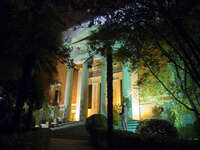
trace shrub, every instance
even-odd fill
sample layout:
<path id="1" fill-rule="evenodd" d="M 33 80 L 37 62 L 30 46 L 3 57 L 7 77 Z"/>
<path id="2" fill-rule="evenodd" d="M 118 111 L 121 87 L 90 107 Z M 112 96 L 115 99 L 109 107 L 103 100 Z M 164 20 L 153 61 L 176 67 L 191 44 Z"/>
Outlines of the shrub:
<path id="1" fill-rule="evenodd" d="M 108 149 L 108 143 L 107 134 L 107 130 L 103 129 L 94 129 L 92 132 L 90 142 L 99 150 L 104 150 Z"/>
<path id="2" fill-rule="evenodd" d="M 175 123 L 176 117 L 175 112 L 170 109 L 171 108 L 167 108 L 163 111 L 165 112 L 163 113 L 167 115 L 167 119 L 170 123 L 174 125 Z"/>
<path id="3" fill-rule="evenodd" d="M 177 137 L 177 132 L 176 128 L 172 125 L 167 120 L 151 119 L 146 119 L 148 120 L 144 120 L 140 122 L 136 129 L 136 133 L 144 135 L 159 136 L 176 137 Z"/>
<path id="4" fill-rule="evenodd" d="M 121 110 L 120 106 L 121 107 L 122 106 L 116 105 L 114 105 L 113 110 L 113 124 L 115 129 L 118 129 L 121 124 L 120 125 L 121 119 L 121 118 L 119 114 L 120 114 Z"/>
<path id="5" fill-rule="evenodd" d="M 86 119 L 86 125 L 85 125 L 87 130 L 91 136 L 91 133 L 92 135 L 93 130 L 98 129 L 105 129 L 106 131 L 107 127 L 107 120 L 105 116 L 101 114 L 95 114 L 91 116 Z"/>
<path id="6" fill-rule="evenodd" d="M 146 150 L 147 149 L 160 149 L 163 145 L 167 144 L 166 145 L 173 143 L 174 140 L 172 140 L 168 137 L 162 138 L 164 137 L 158 136 L 145 136 L 141 134 L 134 133 L 126 131 L 122 131 L 116 130 L 115 132 L 114 130 L 113 137 L 114 149 L 117 150 L 131 149 L 130 148 L 130 147 L 134 147 L 134 149 Z"/>
<path id="7" fill-rule="evenodd" d="M 133 133 L 126 131 L 114 130 L 112 140 L 113 144 L 114 142 L 113 149 L 116 150 L 123 150 L 132 148 L 142 150 L 152 149 L 157 150 L 161 150 L 159 149 L 166 150 L 172 149 L 181 150 L 186 150 L 191 149 L 189 150 L 197 149 L 194 147 L 199 147 L 200 145 L 199 141 L 180 140 L 176 138 L 172 138 L 168 136 L 157 135 L 151 136 L 141 134 Z"/>
<path id="8" fill-rule="evenodd" d="M 200 138 L 200 120 L 196 120 L 194 123 L 194 127 L 198 137 Z"/>
<path id="9" fill-rule="evenodd" d="M 107 120 L 105 116 L 101 114 L 95 114 L 87 118 L 86 123 L 85 125 L 87 130 L 90 135 L 90 140 L 91 144 L 92 144 L 98 149 L 106 149 L 107 142 L 106 138 L 107 124 Z"/>
<path id="10" fill-rule="evenodd" d="M 142 148 L 141 145 L 142 147 L 141 142 L 140 135 L 138 134 L 127 131 L 121 130 L 114 130 L 113 134 L 112 141 L 114 144 L 114 149 L 119 150 L 130 149 L 130 147 L 134 147 L 134 149 L 138 149 L 136 148 L 140 149 Z"/>
<path id="11" fill-rule="evenodd" d="M 179 128 L 177 128 L 179 134 L 178 134 L 180 139 L 186 139 L 184 140 L 188 139 L 187 140 L 198 138 L 198 133 L 196 129 L 195 128 L 195 124 L 187 124 L 186 126 Z"/>
<path id="12" fill-rule="evenodd" d="M 134 133 L 127 131 L 118 130 L 114 130 L 113 132 L 112 139 L 113 146 L 112 149 L 115 150 L 123 150 L 132 148 L 136 149 L 145 150 L 149 149 L 160 150 L 160 149 L 165 150 L 173 149 L 180 150 L 188 149 L 192 150 L 197 148 L 194 147 L 199 147 L 200 145 L 199 141 L 181 140 L 176 138 L 172 138 L 168 136 L 157 135 L 151 136 Z M 93 132 L 92 144 L 99 150 L 108 150 L 108 143 L 107 134 L 106 130 L 100 129 L 94 129 Z"/>

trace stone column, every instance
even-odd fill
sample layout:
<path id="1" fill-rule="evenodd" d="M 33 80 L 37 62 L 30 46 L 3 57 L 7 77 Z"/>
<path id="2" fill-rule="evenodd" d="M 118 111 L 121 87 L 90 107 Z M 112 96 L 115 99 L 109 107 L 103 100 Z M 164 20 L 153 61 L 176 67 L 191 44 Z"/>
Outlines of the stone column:
<path id="1" fill-rule="evenodd" d="M 131 80 L 132 96 L 132 110 L 133 110 L 132 112 L 133 120 L 140 120 L 140 109 L 139 94 L 139 87 L 137 81 L 138 83 L 138 71 L 135 71 L 131 73 Z"/>
<path id="2" fill-rule="evenodd" d="M 130 65 L 129 67 L 129 63 L 125 63 L 124 65 L 123 63 L 122 70 L 122 93 L 123 97 L 128 98 L 130 103 L 130 106 L 132 106 L 131 90 L 131 77 L 129 69 Z M 132 107 L 129 107 L 128 110 L 128 118 L 131 119 L 132 119 Z"/>
<path id="3" fill-rule="evenodd" d="M 76 108 L 76 112 L 75 117 L 76 121 L 79 121 L 80 119 L 80 102 L 81 92 L 81 88 L 82 74 L 82 68 L 80 68 L 78 72 L 78 80 L 77 93 Z"/>
<path id="4" fill-rule="evenodd" d="M 72 92 L 73 76 L 73 68 L 69 68 L 67 71 L 66 87 L 65 90 L 64 105 L 64 121 L 69 121 L 71 112 L 71 106 L 72 96 Z"/>
<path id="5" fill-rule="evenodd" d="M 101 75 L 101 92 L 99 93 L 101 93 L 100 108 L 100 113 L 106 116 L 107 112 L 106 114 L 106 100 L 105 102 L 106 98 L 106 69 L 107 71 L 106 63 L 106 59 L 104 58 L 101 60 L 103 61 L 103 65 Z"/>
<path id="6" fill-rule="evenodd" d="M 81 88 L 80 104 L 80 121 L 85 121 L 87 116 L 87 112 L 88 108 L 87 109 L 88 101 L 87 97 L 88 93 L 87 95 L 88 87 L 88 65 L 86 61 L 83 65 L 82 79 Z"/>

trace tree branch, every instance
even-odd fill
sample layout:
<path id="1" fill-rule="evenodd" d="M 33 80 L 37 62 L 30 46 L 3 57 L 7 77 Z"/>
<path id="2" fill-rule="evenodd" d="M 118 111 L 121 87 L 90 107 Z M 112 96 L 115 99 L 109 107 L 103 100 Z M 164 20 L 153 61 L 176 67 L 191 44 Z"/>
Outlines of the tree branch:
<path id="1" fill-rule="evenodd" d="M 187 101 L 188 101 L 188 102 L 192 107 L 194 111 L 195 115 L 197 115 L 198 117 L 199 113 L 198 110 L 195 105 L 193 101 L 190 97 L 187 91 L 185 90 L 184 89 L 183 83 L 179 72 L 177 66 L 175 66 L 176 72 L 179 82 L 182 92 L 185 96 Z"/>
<path id="2" fill-rule="evenodd" d="M 194 112 L 194 109 L 193 109 L 189 107 L 178 99 L 165 85 L 157 76 L 153 71 L 149 65 L 147 64 L 145 64 L 148 68 L 152 74 L 157 80 L 158 82 L 159 80 L 159 83 L 165 88 L 163 89 L 167 89 L 166 90 L 177 102 L 181 104 L 186 108 L 189 110 Z"/>
<path id="3" fill-rule="evenodd" d="M 174 48 L 176 47 L 174 46 L 173 45 L 166 37 L 159 33 L 158 32 L 153 26 L 148 24 L 151 28 L 152 33 L 154 34 L 158 33 L 158 36 L 159 34 L 161 38 L 166 41 L 167 44 L 173 49 L 176 54 L 178 54 L 179 57 L 184 63 L 188 69 L 189 70 L 189 74 L 196 84 L 200 87 L 200 84 L 198 78 L 194 75 L 193 70 L 196 69 L 192 66 L 194 65 L 191 65 L 191 69 L 188 64 L 188 63 L 185 58 L 185 57 L 182 56 L 178 49 Z M 177 64 L 172 58 L 168 57 L 167 52 L 165 53 L 164 47 L 163 49 L 159 43 L 157 43 L 159 47 L 160 49 L 161 47 L 161 51 L 162 49 L 164 53 L 163 54 L 171 60 L 169 61 L 171 61 L 175 64 Z M 185 55 L 186 57 L 187 59 L 187 54 Z"/>

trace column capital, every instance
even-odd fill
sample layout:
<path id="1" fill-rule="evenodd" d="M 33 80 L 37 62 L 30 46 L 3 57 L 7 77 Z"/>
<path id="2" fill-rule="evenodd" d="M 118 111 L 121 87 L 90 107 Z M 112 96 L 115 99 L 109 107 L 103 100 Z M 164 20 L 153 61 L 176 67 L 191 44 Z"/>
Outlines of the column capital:
<path id="1" fill-rule="evenodd" d="M 74 67 L 78 70 L 79 70 L 83 68 L 83 64 L 78 64 Z"/>

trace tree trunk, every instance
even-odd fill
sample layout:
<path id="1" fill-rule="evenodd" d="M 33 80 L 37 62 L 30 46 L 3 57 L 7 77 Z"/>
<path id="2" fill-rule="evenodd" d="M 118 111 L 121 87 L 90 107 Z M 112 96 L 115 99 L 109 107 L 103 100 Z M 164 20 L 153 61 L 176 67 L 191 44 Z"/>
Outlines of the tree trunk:
<path id="1" fill-rule="evenodd" d="M 107 51 L 107 58 L 106 56 L 107 62 L 107 99 L 108 103 L 107 107 L 107 111 L 108 123 L 107 121 L 108 127 L 108 134 L 109 146 L 113 147 L 112 146 L 112 140 L 113 124 L 113 82 L 112 84 L 113 79 L 113 75 L 112 58 L 112 53 L 111 49 Z"/>
<path id="2" fill-rule="evenodd" d="M 33 113 L 33 104 L 30 103 L 29 105 L 28 114 L 26 120 L 27 118 L 26 122 L 27 120 L 26 125 L 26 129 L 27 131 L 31 129 L 32 129 L 32 125 Z"/>
<path id="3" fill-rule="evenodd" d="M 28 95 L 30 91 L 29 92 L 29 87 L 31 76 L 31 68 L 32 68 L 30 64 L 26 62 L 29 62 L 30 60 L 28 58 L 24 60 L 22 68 L 23 70 L 22 75 L 18 83 L 18 94 L 16 100 L 15 112 L 14 116 L 15 130 L 19 132 L 23 131 L 22 130 L 20 125 L 22 120 L 22 117 L 21 119 L 24 110 L 23 105 L 24 107 L 24 102 L 26 101 L 28 97 L 27 95 Z"/>
<path id="4" fill-rule="evenodd" d="M 21 117 L 23 110 L 23 106 L 24 104 L 22 92 L 21 91 L 23 90 L 20 90 L 21 88 L 21 84 L 20 87 L 18 97 L 17 95 L 15 110 L 14 119 L 13 119 L 15 124 L 14 129 L 16 131 L 20 132 L 21 131 L 20 128 Z"/>

